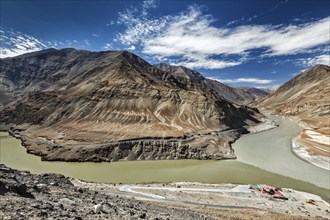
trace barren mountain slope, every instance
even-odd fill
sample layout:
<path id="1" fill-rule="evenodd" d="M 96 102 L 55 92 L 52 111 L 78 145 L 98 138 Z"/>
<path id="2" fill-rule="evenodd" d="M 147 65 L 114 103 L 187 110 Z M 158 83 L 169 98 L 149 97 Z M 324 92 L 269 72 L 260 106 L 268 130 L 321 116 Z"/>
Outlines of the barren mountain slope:
<path id="1" fill-rule="evenodd" d="M 173 66 L 166 64 L 159 64 L 155 66 L 164 71 L 168 72 L 174 76 L 178 81 L 183 83 L 190 87 L 199 87 L 206 91 L 213 93 L 216 96 L 229 101 L 236 104 L 241 105 L 247 105 L 252 102 L 261 98 L 265 97 L 268 93 L 262 90 L 255 88 L 247 88 L 231 87 L 224 84 L 215 80 L 209 79 L 204 77 L 196 71 L 187 68 L 182 66 Z"/>
<path id="2" fill-rule="evenodd" d="M 303 72 L 286 83 L 279 87 L 277 91 L 263 101 L 261 105 L 265 107 L 268 110 L 276 114 L 287 116 L 291 116 L 297 119 L 307 125 L 300 135 L 300 141 L 302 145 L 309 146 L 309 150 L 313 154 L 321 155 L 329 157 L 330 155 L 330 85 L 330 67 L 325 65 L 319 65 Z"/>
<path id="3" fill-rule="evenodd" d="M 15 101 L 6 104 L 0 113 L 0 119 L 2 123 L 13 123 L 20 126 L 14 126 L 16 132 L 23 140 L 30 152 L 37 154 L 48 160 L 79 160 L 106 161 L 122 159 L 189 158 L 204 159 L 209 158 L 218 159 L 235 157 L 229 145 L 237 136 L 240 132 L 244 132 L 243 126 L 255 124 L 257 111 L 246 107 L 238 107 L 196 86 L 192 87 L 179 81 L 170 74 L 154 67 L 135 55 L 125 51 L 103 52 L 97 52 L 79 51 L 71 49 L 55 50 L 54 49 L 1 60 L 2 71 L 0 75 L 7 95 L 15 96 Z"/>

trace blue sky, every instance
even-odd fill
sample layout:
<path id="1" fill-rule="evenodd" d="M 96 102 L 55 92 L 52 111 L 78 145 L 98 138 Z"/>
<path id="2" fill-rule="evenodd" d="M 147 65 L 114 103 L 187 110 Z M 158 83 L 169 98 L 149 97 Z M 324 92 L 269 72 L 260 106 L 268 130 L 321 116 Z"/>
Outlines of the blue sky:
<path id="1" fill-rule="evenodd" d="M 107 50 L 128 50 L 140 56 L 151 63 L 167 63 L 175 65 L 183 65 L 200 72 L 205 76 L 235 86 L 271 87 L 289 80 L 294 75 L 317 64 L 330 64 L 329 50 L 330 46 L 330 0 L 321 0 L 295 1 L 291 0 L 267 1 L 236 0 L 228 1 L 204 0 L 196 1 L 180 0 L 110 1 L 86 0 L 41 1 L 36 0 L 6 1 L 1 0 L 1 57 L 7 57 L 51 47 L 58 48 L 70 47 L 94 51 Z"/>

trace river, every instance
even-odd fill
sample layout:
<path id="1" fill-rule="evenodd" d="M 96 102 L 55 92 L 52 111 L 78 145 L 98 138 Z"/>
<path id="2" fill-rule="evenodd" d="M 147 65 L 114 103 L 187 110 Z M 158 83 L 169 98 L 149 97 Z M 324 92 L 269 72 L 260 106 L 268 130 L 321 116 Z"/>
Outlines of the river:
<path id="1" fill-rule="evenodd" d="M 295 156 L 291 150 L 292 138 L 297 136 L 302 128 L 299 125 L 285 118 L 274 116 L 267 116 L 272 120 L 276 121 L 280 125 L 278 128 L 263 132 L 247 135 L 237 140 L 233 146 L 236 155 L 239 161 L 244 163 L 253 165 L 268 171 L 312 183 L 320 187 L 326 188 L 330 188 L 330 172 L 326 170 L 313 165 Z"/>
<path id="2" fill-rule="evenodd" d="M 66 176 L 77 178 L 88 181 L 116 183 L 180 182 L 184 181 L 210 183 L 224 183 L 251 184 L 264 183 L 281 187 L 287 187 L 320 195 L 327 200 L 330 201 L 329 188 L 329 171 L 324 170 L 311 165 L 297 158 L 290 151 L 291 139 L 298 134 L 300 127 L 293 122 L 276 117 L 272 119 L 277 121 L 280 127 L 259 133 L 241 137 L 233 146 L 239 160 L 213 161 L 189 160 L 136 161 L 130 161 L 111 163 L 94 163 L 86 162 L 82 163 L 72 162 L 53 162 L 41 161 L 39 157 L 26 153 L 25 148 L 21 146 L 20 140 L 8 136 L 8 133 L 0 132 L 0 162 L 12 168 L 23 170 L 28 170 L 34 173 L 42 173 L 49 172 L 60 173 Z"/>

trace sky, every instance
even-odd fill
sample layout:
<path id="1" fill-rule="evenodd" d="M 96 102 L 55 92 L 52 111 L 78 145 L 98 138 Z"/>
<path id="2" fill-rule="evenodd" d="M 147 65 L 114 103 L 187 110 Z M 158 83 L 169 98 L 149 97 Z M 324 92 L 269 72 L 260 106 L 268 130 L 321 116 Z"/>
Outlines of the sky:
<path id="1" fill-rule="evenodd" d="M 174 65 L 181 65 L 196 70 L 205 76 L 233 86 L 270 87 L 277 86 L 289 80 L 302 71 L 319 64 L 330 65 L 330 0 L 262 0 L 258 1 L 250 0 L 233 0 L 229 1 L 217 0 L 145 0 L 138 1 L 102 0 L 50 0 L 46 1 L 38 0 L 0 0 L 1 4 L 0 27 L 0 52 L 1 58 L 10 57 L 47 48 L 73 48 L 93 51 L 116 50 L 127 50 L 136 54 L 152 64 L 163 63 Z"/>

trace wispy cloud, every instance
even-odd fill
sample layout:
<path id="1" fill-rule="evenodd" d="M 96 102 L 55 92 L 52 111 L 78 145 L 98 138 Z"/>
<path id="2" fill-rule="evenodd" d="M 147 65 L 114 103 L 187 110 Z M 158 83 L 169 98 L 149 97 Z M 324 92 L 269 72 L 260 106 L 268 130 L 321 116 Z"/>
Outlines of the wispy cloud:
<path id="1" fill-rule="evenodd" d="M 126 49 L 130 50 L 135 50 L 137 48 L 133 45 L 132 45 Z"/>
<path id="2" fill-rule="evenodd" d="M 281 85 L 282 84 L 274 84 L 276 85 L 264 86 L 266 85 L 260 86 L 256 86 L 256 88 L 264 90 L 269 92 L 273 92 L 277 90 Z"/>
<path id="3" fill-rule="evenodd" d="M 108 43 L 107 44 L 106 43 L 104 47 L 103 45 L 103 49 L 109 50 L 113 48 L 112 44 Z"/>
<path id="4" fill-rule="evenodd" d="M 172 62 L 171 65 L 175 65 L 184 66 L 193 69 L 205 68 L 210 69 L 221 69 L 226 67 L 235 66 L 240 64 L 244 61 L 226 61 L 213 59 L 207 58 L 202 58 L 190 59 L 190 61 L 188 57 L 188 61 L 176 62 Z"/>
<path id="5" fill-rule="evenodd" d="M 304 69 L 300 70 L 300 71 L 289 74 L 289 76 L 294 77 L 307 70 L 308 69 Z"/>
<path id="6" fill-rule="evenodd" d="M 11 57 L 20 55 L 25 53 L 32 52 L 44 49 L 48 47 L 45 42 L 43 42 L 38 39 L 20 32 L 10 31 L 2 29 L 1 28 L 0 49 L 0 58 Z"/>
<path id="7" fill-rule="evenodd" d="M 280 1 L 282 2 L 278 3 L 268 10 L 271 11 L 272 11 L 282 7 L 287 4 L 289 0 L 283 0 L 285 1 Z"/>
<path id="8" fill-rule="evenodd" d="M 310 22 L 292 25 L 244 25 L 233 27 L 216 27 L 213 25 L 214 19 L 211 14 L 205 14 L 200 7 L 196 5 L 188 6 L 188 10 L 174 15 L 169 15 L 156 18 L 152 18 L 146 13 L 141 13 L 137 8 L 131 8 L 123 12 L 119 13 L 119 24 L 125 25 L 126 29 L 116 36 L 116 41 L 128 46 L 140 44 L 143 54 L 152 56 L 160 60 L 167 58 L 175 58 L 178 62 L 175 64 L 185 65 L 191 68 L 219 69 L 225 67 L 238 65 L 245 62 L 249 56 L 252 50 L 258 49 L 261 51 L 257 56 L 262 57 L 284 55 L 289 55 L 303 53 L 307 50 L 321 46 L 329 43 L 330 33 L 330 26 L 329 28 L 330 17 Z M 238 56 L 234 59 L 229 59 L 230 55 Z"/>
<path id="9" fill-rule="evenodd" d="M 275 81 L 273 80 L 266 79 L 252 78 L 245 78 L 229 79 L 221 79 L 213 77 L 209 77 L 210 79 L 218 81 L 224 83 L 230 83 L 228 84 L 235 83 L 247 83 L 264 84 L 269 84 Z"/>
<path id="10" fill-rule="evenodd" d="M 298 64 L 307 67 L 311 67 L 320 64 L 322 64 L 330 66 L 330 54 L 321 54 L 323 55 L 318 55 L 314 57 L 303 59 L 298 59 Z"/>
<path id="11" fill-rule="evenodd" d="M 65 48 L 69 47 L 82 48 L 90 47 L 90 43 L 89 40 L 82 40 L 70 39 L 63 41 L 54 40 L 50 41 L 46 41 L 24 33 L 16 31 L 10 29 L 10 30 L 4 28 L 0 28 L 1 35 L 0 36 L 0 58 L 12 57 L 24 54 L 25 53 L 33 52 L 49 48 Z"/>
<path id="12" fill-rule="evenodd" d="M 144 0 L 142 3 L 142 15 L 147 15 L 149 9 L 154 8 L 158 7 L 157 6 L 157 1 L 155 0 Z"/>

